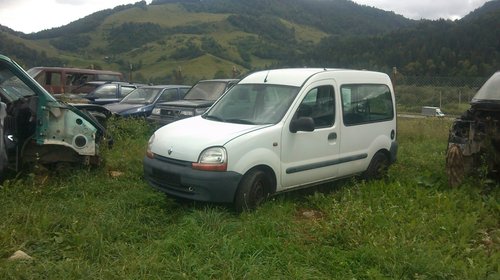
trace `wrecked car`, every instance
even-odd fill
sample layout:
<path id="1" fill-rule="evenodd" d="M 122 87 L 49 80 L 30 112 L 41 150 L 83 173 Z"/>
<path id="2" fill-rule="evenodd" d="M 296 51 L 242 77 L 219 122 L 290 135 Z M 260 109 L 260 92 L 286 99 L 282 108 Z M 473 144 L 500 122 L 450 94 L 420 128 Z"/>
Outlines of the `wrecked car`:
<path id="1" fill-rule="evenodd" d="M 43 164 L 52 164 L 64 162 L 90 164 L 96 164 L 100 163 L 99 154 L 99 144 L 111 141 L 104 128 L 93 115 L 86 110 L 80 110 L 75 107 L 57 100 L 30 76 L 15 62 L 9 58 L 0 54 L 0 174 L 7 170 L 13 170 L 17 172 L 27 165 L 36 163 Z"/>
<path id="2" fill-rule="evenodd" d="M 213 79 L 211 80 L 203 80 L 199 81 L 187 92 L 182 100 L 157 103 L 151 113 L 147 120 L 154 124 L 165 125 L 178 120 L 203 114 L 221 95 L 237 83 L 238 79 Z"/>
<path id="3" fill-rule="evenodd" d="M 157 103 L 173 101 L 182 99 L 186 93 L 191 87 L 186 85 L 157 85 L 155 86 L 143 86 L 133 91 L 122 99 L 121 102 L 103 105 L 108 110 L 122 117 L 146 117 L 150 115 L 154 107 Z"/>
<path id="4" fill-rule="evenodd" d="M 461 184 L 465 176 L 474 172 L 477 174 L 482 174 L 499 181 L 500 176 L 500 74 L 500 71 L 492 75 L 478 91 L 470 103 L 470 108 L 458 118 L 453 123 L 449 133 L 448 146 L 446 156 L 446 169 L 450 186 L 455 187 Z"/>

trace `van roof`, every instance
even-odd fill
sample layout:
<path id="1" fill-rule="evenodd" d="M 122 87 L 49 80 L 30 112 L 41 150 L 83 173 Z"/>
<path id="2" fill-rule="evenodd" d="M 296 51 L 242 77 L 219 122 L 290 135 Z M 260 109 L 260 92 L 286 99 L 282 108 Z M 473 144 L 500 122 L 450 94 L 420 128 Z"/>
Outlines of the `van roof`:
<path id="1" fill-rule="evenodd" d="M 47 67 L 41 66 L 39 67 L 34 67 L 30 69 L 30 71 L 35 70 L 43 71 L 41 70 L 57 71 L 78 72 L 86 73 L 101 74 L 109 74 L 122 75 L 122 73 L 116 71 L 106 70 L 86 69 L 81 68 L 61 67 Z"/>
<path id="2" fill-rule="evenodd" d="M 300 87 L 309 79 L 313 76 L 322 73 L 333 73 L 335 76 L 347 78 L 351 77 L 362 78 L 364 79 L 368 77 L 372 78 L 377 77 L 388 80 L 388 77 L 385 73 L 361 70 L 339 69 L 327 68 L 288 68 L 284 69 L 280 69 L 266 70 L 252 73 L 241 80 L 240 84 L 260 84 L 264 83 L 286 85 Z"/>

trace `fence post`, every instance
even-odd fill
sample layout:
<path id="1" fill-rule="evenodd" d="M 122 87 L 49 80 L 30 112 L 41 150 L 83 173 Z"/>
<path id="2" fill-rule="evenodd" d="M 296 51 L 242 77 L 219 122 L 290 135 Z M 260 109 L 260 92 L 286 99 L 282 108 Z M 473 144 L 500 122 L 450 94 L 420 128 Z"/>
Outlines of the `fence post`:
<path id="1" fill-rule="evenodd" d="M 461 90 L 458 91 L 459 95 L 458 93 L 459 98 L 458 102 L 459 106 L 460 109 L 461 107 Z"/>
<path id="2" fill-rule="evenodd" d="M 397 72 L 398 74 L 397 69 L 397 68 L 395 65 L 393 68 L 393 88 L 396 88 Z"/>
<path id="3" fill-rule="evenodd" d="M 133 64 L 131 63 L 129 63 L 129 82 L 132 82 L 132 76 L 133 68 Z"/>

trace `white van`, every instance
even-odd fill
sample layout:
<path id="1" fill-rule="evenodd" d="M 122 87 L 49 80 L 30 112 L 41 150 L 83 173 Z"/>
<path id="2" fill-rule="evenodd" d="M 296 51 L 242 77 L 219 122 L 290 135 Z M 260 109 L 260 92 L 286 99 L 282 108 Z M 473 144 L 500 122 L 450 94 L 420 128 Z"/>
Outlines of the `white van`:
<path id="1" fill-rule="evenodd" d="M 194 200 L 233 203 L 237 210 L 253 209 L 269 195 L 296 188 L 318 184 L 354 175 L 378 178 L 397 157 L 395 100 L 391 80 L 386 74 L 367 71 L 332 69 L 305 69 L 283 69 L 262 71 L 248 75 L 226 93 L 203 115 L 178 121 L 158 129 L 150 139 L 143 164 L 145 178 L 154 187 L 170 195 Z"/>
<path id="2" fill-rule="evenodd" d="M 444 117 L 445 115 L 441 110 L 439 107 L 423 106 L 421 112 L 421 113 L 423 116 L 436 117 Z"/>

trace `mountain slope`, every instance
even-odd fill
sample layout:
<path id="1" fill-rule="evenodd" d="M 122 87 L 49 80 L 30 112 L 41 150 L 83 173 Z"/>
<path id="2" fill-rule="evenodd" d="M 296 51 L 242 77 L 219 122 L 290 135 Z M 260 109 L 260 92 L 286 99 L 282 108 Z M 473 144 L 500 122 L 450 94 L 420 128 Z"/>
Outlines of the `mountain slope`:
<path id="1" fill-rule="evenodd" d="M 175 73 L 182 72 L 185 82 L 192 83 L 201 78 L 228 77 L 256 69 L 286 66 L 314 66 L 360 68 L 389 71 L 395 66 L 410 75 L 486 75 L 498 66 L 498 19 L 498 10 L 490 8 L 500 0 L 488 2 L 489 11 L 478 9 L 460 21 L 413 21 L 396 14 L 365 6 L 361 6 L 346 0 L 205 0 L 157 0 L 148 5 L 143 1 L 98 12 L 64 26 L 27 35 L 0 27 L 0 52 L 13 57 L 20 61 L 27 67 L 43 65 L 64 65 L 78 67 L 93 67 L 117 70 L 127 73 L 132 72 L 134 79 L 144 82 L 165 83 L 174 82 Z"/>
<path id="2" fill-rule="evenodd" d="M 295 23 L 314 27 L 326 33 L 339 35 L 348 34 L 355 32 L 359 34 L 368 34 L 381 33 L 405 27 L 411 26 L 414 21 L 407 19 L 400 15 L 374 8 L 360 5 L 348 0 L 289 0 L 285 1 L 271 0 L 214 0 L 202 1 L 160 0 L 154 0 L 151 4 L 172 3 L 178 3 L 184 6 L 188 11 L 233 14 L 245 15 L 252 18 L 269 17 L 278 17 Z"/>
<path id="3" fill-rule="evenodd" d="M 478 19 L 488 14 L 496 13 L 500 8 L 500 0 L 492 0 L 487 2 L 482 6 L 476 9 L 467 15 L 463 17 L 460 21 L 467 21 L 471 20 Z"/>

